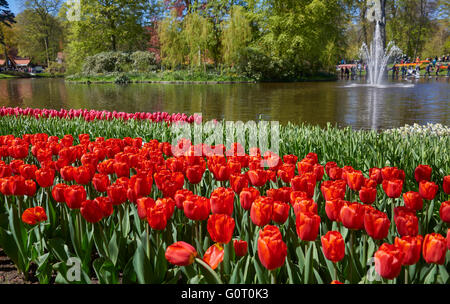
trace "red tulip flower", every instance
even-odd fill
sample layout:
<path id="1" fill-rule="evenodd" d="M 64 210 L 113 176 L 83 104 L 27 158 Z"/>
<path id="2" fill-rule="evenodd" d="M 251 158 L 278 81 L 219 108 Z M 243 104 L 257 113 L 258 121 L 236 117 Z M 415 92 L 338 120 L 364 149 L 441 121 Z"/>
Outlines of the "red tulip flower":
<path id="1" fill-rule="evenodd" d="M 138 199 L 137 200 L 137 207 L 138 215 L 140 219 L 145 219 L 147 216 L 147 209 L 152 208 L 155 204 L 155 200 L 149 197 L 143 197 Z"/>
<path id="2" fill-rule="evenodd" d="M 163 230 L 166 228 L 167 224 L 167 220 L 168 220 L 166 207 L 162 204 L 156 204 L 156 202 L 154 206 L 147 209 L 147 221 L 151 228 L 155 230 Z"/>
<path id="3" fill-rule="evenodd" d="M 447 246 L 445 238 L 440 234 L 436 233 L 432 233 L 426 235 L 423 242 L 422 254 L 426 262 L 430 264 L 431 263 L 442 265 L 445 263 L 446 252 L 447 250 Z"/>
<path id="4" fill-rule="evenodd" d="M 273 204 L 272 220 L 276 223 L 281 224 L 285 223 L 289 215 L 290 208 L 290 204 L 279 201 L 275 201 Z"/>
<path id="5" fill-rule="evenodd" d="M 376 188 L 372 188 L 364 187 L 363 185 L 359 191 L 359 197 L 362 203 L 363 202 L 365 204 L 372 204 L 375 202 L 377 193 L 377 189 Z"/>
<path id="6" fill-rule="evenodd" d="M 326 258 L 331 261 L 335 263 L 340 261 L 344 258 L 345 254 L 345 243 L 343 238 L 339 231 L 328 231 L 325 235 L 321 237 L 322 250 Z"/>
<path id="7" fill-rule="evenodd" d="M 273 201 L 272 199 L 268 197 L 261 196 L 257 198 L 256 198 L 252 205 L 251 206 L 250 215 L 252 222 L 256 225 L 260 227 L 262 227 L 266 225 L 270 222 L 272 218 L 273 208 Z"/>
<path id="8" fill-rule="evenodd" d="M 400 273 L 402 265 L 403 259 L 403 253 L 399 247 L 385 243 L 380 246 L 380 248 L 376 252 L 374 256 L 375 264 L 375 269 L 378 274 L 384 278 L 389 279 L 393 279 L 397 277 Z"/>
<path id="9" fill-rule="evenodd" d="M 347 183 L 350 189 L 354 190 L 355 191 L 359 191 L 364 182 L 364 177 L 361 171 L 356 171 L 356 170 L 352 172 L 348 172 L 346 175 Z"/>
<path id="10" fill-rule="evenodd" d="M 179 241 L 167 247 L 165 254 L 165 257 L 168 262 L 174 265 L 181 266 L 186 266 L 191 265 L 194 261 L 198 254 L 193 246 L 183 241 Z"/>
<path id="11" fill-rule="evenodd" d="M 235 193 L 240 194 L 243 189 L 248 187 L 248 179 L 246 175 L 238 173 L 239 174 L 231 174 L 230 177 L 230 183 L 231 187 Z"/>
<path id="12" fill-rule="evenodd" d="M 419 184 L 419 193 L 422 198 L 428 200 L 433 200 L 438 190 L 438 185 L 437 185 L 433 182 L 422 180 Z"/>
<path id="13" fill-rule="evenodd" d="M 376 168 L 370 168 L 369 171 L 369 178 L 375 181 L 376 181 L 377 184 L 381 184 L 383 179 L 381 171 L 381 170 L 382 169 L 374 167 Z"/>
<path id="14" fill-rule="evenodd" d="M 210 214 L 207 224 L 207 229 L 210 235 L 212 240 L 217 243 L 226 244 L 231 241 L 235 226 L 235 220 L 228 215 L 224 214 Z"/>
<path id="15" fill-rule="evenodd" d="M 308 241 L 314 241 L 317 237 L 319 231 L 320 223 L 320 217 L 316 214 L 309 212 L 299 212 L 296 216 L 296 230 L 298 235 L 301 240 Z"/>
<path id="16" fill-rule="evenodd" d="M 345 203 L 345 201 L 340 199 L 336 199 L 334 200 L 326 201 L 325 204 L 325 211 L 327 215 L 328 218 L 332 221 L 334 221 L 341 222 L 340 218 L 340 214 L 341 210 Z"/>
<path id="17" fill-rule="evenodd" d="M 179 189 L 181 190 L 177 190 L 174 196 L 174 198 L 176 205 L 177 208 L 182 210 L 183 208 L 183 203 L 187 197 L 187 196 L 192 195 L 193 195 L 192 191 L 185 189 Z"/>
<path id="18" fill-rule="evenodd" d="M 247 255 L 248 251 L 248 245 L 246 241 L 242 240 L 234 240 L 233 243 L 235 254 L 237 257 L 241 257 Z"/>
<path id="19" fill-rule="evenodd" d="M 432 169 L 430 166 L 426 165 L 418 165 L 415 170 L 414 173 L 415 180 L 419 183 L 423 180 L 428 181 L 430 181 L 431 177 Z"/>
<path id="20" fill-rule="evenodd" d="M 367 233 L 371 237 L 376 240 L 381 240 L 387 237 L 389 230 L 390 225 L 390 221 L 385 213 L 372 208 L 366 208 L 364 219 L 364 227 Z"/>
<path id="21" fill-rule="evenodd" d="M 440 207 L 439 212 L 440 217 L 443 222 L 450 223 L 450 200 L 442 203 Z"/>
<path id="22" fill-rule="evenodd" d="M 410 210 L 405 207 L 396 207 L 394 210 L 394 219 L 397 229 L 398 233 L 402 236 L 416 236 L 418 233 L 418 219 L 415 212 Z"/>
<path id="23" fill-rule="evenodd" d="M 252 187 L 250 188 L 243 188 L 239 195 L 241 207 L 245 210 L 250 210 L 251 207 L 256 198 L 260 196 L 260 193 L 258 189 Z"/>
<path id="24" fill-rule="evenodd" d="M 423 200 L 419 193 L 417 192 L 411 191 L 407 191 L 409 192 L 403 193 L 403 199 L 406 207 L 411 210 L 413 211 L 417 211 L 422 209 L 423 207 Z"/>
<path id="25" fill-rule="evenodd" d="M 98 203 L 98 201 L 92 200 L 85 200 L 81 205 L 80 211 L 82 216 L 84 217 L 87 222 L 92 223 L 96 223 L 100 221 L 103 217 L 103 211 Z"/>
<path id="26" fill-rule="evenodd" d="M 55 201 L 60 203 L 65 202 L 65 199 L 64 194 L 65 190 L 68 186 L 68 185 L 60 183 L 61 184 L 56 184 L 53 188 L 51 194 L 52 192 L 52 196 Z"/>
<path id="27" fill-rule="evenodd" d="M 203 257 L 203 261 L 209 265 L 214 271 L 223 260 L 224 256 L 224 250 L 221 244 L 217 243 L 209 247 L 206 251 Z"/>
<path id="28" fill-rule="evenodd" d="M 192 220 L 200 221 L 207 219 L 210 213 L 211 208 L 210 204 L 210 200 L 211 199 L 195 195 L 188 195 L 183 203 L 183 210 L 186 217 Z"/>
<path id="29" fill-rule="evenodd" d="M 211 212 L 214 214 L 226 214 L 230 216 L 232 215 L 234 206 L 234 191 L 230 188 L 220 187 L 216 189 L 211 193 L 210 201 L 211 205 Z"/>
<path id="30" fill-rule="evenodd" d="M 98 173 L 94 175 L 92 179 L 92 183 L 94 187 L 97 191 L 102 193 L 107 191 L 107 189 L 110 185 L 110 181 L 108 175 Z"/>
<path id="31" fill-rule="evenodd" d="M 74 179 L 74 170 L 75 170 L 73 166 L 65 166 L 60 169 L 60 174 L 64 181 L 73 181 Z"/>
<path id="32" fill-rule="evenodd" d="M 206 169 L 206 167 L 199 165 L 191 165 L 193 166 L 188 166 L 186 169 L 186 176 L 188 180 L 191 184 L 196 184 L 200 183 L 203 177 L 203 175 Z"/>
<path id="33" fill-rule="evenodd" d="M 47 168 L 42 168 L 35 171 L 36 181 L 39 185 L 40 187 L 47 188 L 53 185 L 55 175 L 55 171 L 53 169 Z"/>
<path id="34" fill-rule="evenodd" d="M 80 185 L 73 185 L 67 187 L 64 192 L 64 198 L 67 205 L 70 209 L 80 209 L 82 204 L 86 199 L 86 191 L 84 187 Z"/>
<path id="35" fill-rule="evenodd" d="M 349 229 L 353 229 L 356 230 L 364 228 L 364 224 L 365 206 L 362 204 L 354 202 L 355 203 L 345 203 L 342 207 L 340 211 L 340 219 L 345 227 Z"/>
<path id="36" fill-rule="evenodd" d="M 43 207 L 38 206 L 33 208 L 29 208 L 24 211 L 22 215 L 22 221 L 27 224 L 30 225 L 35 225 L 39 223 L 47 220 L 47 216 Z"/>
<path id="37" fill-rule="evenodd" d="M 107 195 L 110 199 L 113 205 L 119 205 L 123 203 L 127 200 L 127 187 L 122 184 L 117 183 L 110 185 L 107 189 Z"/>
<path id="38" fill-rule="evenodd" d="M 111 200 L 107 197 L 98 197 L 93 200 L 98 204 L 98 205 L 102 211 L 103 217 L 108 217 L 112 215 L 114 211 L 113 208 L 113 206 Z"/>
<path id="39" fill-rule="evenodd" d="M 296 215 L 300 212 L 310 212 L 316 214 L 318 213 L 318 205 L 311 199 L 307 199 L 297 198 L 294 204 L 294 214 Z"/>
<path id="40" fill-rule="evenodd" d="M 399 248 L 403 252 L 404 256 L 402 264 L 405 265 L 414 265 L 420 260 L 422 247 L 423 237 L 419 235 L 417 236 L 404 236 L 401 238 L 395 237 L 395 246 Z"/>
<path id="41" fill-rule="evenodd" d="M 248 171 L 248 177 L 252 185 L 256 187 L 260 187 L 264 185 L 265 185 L 269 178 L 269 176 L 268 171 L 259 169 L 255 170 L 252 170 Z"/>
<path id="42" fill-rule="evenodd" d="M 386 180 L 387 179 L 383 180 L 382 185 L 383 189 L 388 197 L 393 198 L 397 198 L 401 195 L 402 191 L 403 184 L 403 180 L 399 179 L 392 179 Z"/>
<path id="43" fill-rule="evenodd" d="M 257 244 L 257 250 L 259 259 L 262 265 L 269 270 L 272 270 L 280 267 L 284 264 L 287 254 L 287 245 L 283 242 L 281 234 L 279 230 L 276 226 L 266 225 L 264 229 L 260 231 Z"/>
<path id="44" fill-rule="evenodd" d="M 443 177 L 443 190 L 446 194 L 450 194 L 450 175 Z"/>

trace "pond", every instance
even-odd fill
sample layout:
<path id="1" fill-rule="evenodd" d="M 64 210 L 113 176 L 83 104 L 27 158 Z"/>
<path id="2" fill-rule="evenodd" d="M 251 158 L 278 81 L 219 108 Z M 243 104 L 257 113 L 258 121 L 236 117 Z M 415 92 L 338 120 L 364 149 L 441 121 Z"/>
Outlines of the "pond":
<path id="1" fill-rule="evenodd" d="M 0 80 L 0 106 L 62 109 L 78 109 L 83 108 L 101 110 L 132 112 L 152 112 L 157 111 L 173 113 L 183 112 L 187 114 L 201 113 L 206 120 L 213 119 L 240 120 L 244 121 L 261 119 L 268 120 L 276 120 L 283 124 L 289 122 L 310 124 L 324 126 L 329 122 L 340 126 L 351 126 L 357 129 L 386 129 L 415 123 L 424 124 L 429 122 L 450 125 L 450 78 L 440 77 L 436 78 L 407 81 L 388 81 L 386 86 L 376 88 L 362 85 L 363 81 L 340 80 L 333 82 L 275 83 L 241 84 L 132 84 L 126 85 L 104 84 L 79 84 L 67 83 L 62 79 L 24 79 Z"/>

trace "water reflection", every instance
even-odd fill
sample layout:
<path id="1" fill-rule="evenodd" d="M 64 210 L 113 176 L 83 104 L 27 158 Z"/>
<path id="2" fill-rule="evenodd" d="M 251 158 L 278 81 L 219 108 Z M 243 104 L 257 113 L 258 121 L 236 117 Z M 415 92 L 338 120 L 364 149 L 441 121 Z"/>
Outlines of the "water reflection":
<path id="1" fill-rule="evenodd" d="M 306 123 L 323 126 L 328 122 L 342 126 L 351 126 L 358 129 L 381 129 L 401 126 L 405 124 L 434 122 L 450 125 L 449 78 L 428 79 L 412 80 L 413 85 L 407 86 L 408 82 L 389 82 L 386 87 L 377 88 L 366 86 L 357 81 L 320 82 L 312 83 L 273 83 L 218 85 L 197 85 L 135 84 L 123 86 L 108 84 L 91 85 L 66 83 L 61 79 L 30 79 L 0 80 L 0 105 L 41 108 L 84 108 L 102 110 L 134 112 L 147 111 L 183 112 L 190 114 L 201 112 L 206 119 L 246 120 L 277 120 L 281 122 Z"/>

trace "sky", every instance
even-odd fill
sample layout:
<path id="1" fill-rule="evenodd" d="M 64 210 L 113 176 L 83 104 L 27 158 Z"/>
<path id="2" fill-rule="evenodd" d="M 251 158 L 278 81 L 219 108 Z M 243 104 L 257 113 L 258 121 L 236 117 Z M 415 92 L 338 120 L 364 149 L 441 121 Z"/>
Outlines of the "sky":
<path id="1" fill-rule="evenodd" d="M 16 15 L 22 11 L 23 9 L 23 2 L 19 0 L 7 0 L 9 4 L 9 6 L 12 12 Z"/>

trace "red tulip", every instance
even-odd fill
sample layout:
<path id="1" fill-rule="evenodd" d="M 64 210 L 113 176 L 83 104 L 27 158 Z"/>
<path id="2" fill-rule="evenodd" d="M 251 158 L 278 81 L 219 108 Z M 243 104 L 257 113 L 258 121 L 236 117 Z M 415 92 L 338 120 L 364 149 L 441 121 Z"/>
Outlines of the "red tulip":
<path id="1" fill-rule="evenodd" d="M 209 247 L 205 253 L 203 257 L 203 261 L 207 263 L 214 271 L 223 260 L 224 256 L 224 250 L 221 244 L 216 243 Z"/>
<path id="2" fill-rule="evenodd" d="M 177 190 L 174 196 L 174 198 L 177 208 L 182 210 L 183 208 L 183 203 L 187 197 L 187 196 L 192 195 L 193 195 L 192 191 L 185 189 L 179 189 L 181 190 Z"/>
<path id="3" fill-rule="evenodd" d="M 403 252 L 404 256 L 402 264 L 405 265 L 413 265 L 417 263 L 420 259 L 422 246 L 423 237 L 419 235 L 417 236 L 405 236 L 401 238 L 395 237 L 395 246 L 399 248 Z"/>
<path id="4" fill-rule="evenodd" d="M 252 185 L 256 187 L 260 187 L 264 185 L 265 185 L 269 178 L 269 176 L 268 171 L 259 169 L 255 170 L 252 170 L 248 171 L 248 177 Z"/>
<path id="5" fill-rule="evenodd" d="M 127 200 L 127 187 L 122 184 L 115 183 L 115 184 L 110 185 L 107 189 L 107 195 L 110 199 L 113 205 L 119 205 L 123 203 Z"/>
<path id="6" fill-rule="evenodd" d="M 446 194 L 450 194 L 450 175 L 443 177 L 443 190 Z"/>
<path id="7" fill-rule="evenodd" d="M 140 219 L 145 219 L 147 216 L 147 209 L 152 208 L 155 204 L 155 200 L 149 197 L 143 197 L 138 199 L 137 200 L 137 207 L 138 215 Z"/>
<path id="8" fill-rule="evenodd" d="M 414 172 L 414 176 L 416 180 L 418 183 L 423 180 L 428 181 L 430 181 L 431 177 L 432 169 L 430 166 L 426 165 L 418 165 L 415 170 Z"/>
<path id="9" fill-rule="evenodd" d="M 152 189 L 153 179 L 151 175 L 152 174 L 143 173 L 139 173 L 137 174 L 132 176 L 129 181 L 128 186 L 129 189 L 132 189 L 133 192 L 137 198 L 144 197 L 150 195 Z"/>
<path id="10" fill-rule="evenodd" d="M 19 171 L 22 176 L 26 179 L 35 179 L 35 171 L 37 170 L 37 166 L 35 165 L 24 164 L 19 167 Z"/>
<path id="11" fill-rule="evenodd" d="M 279 178 L 281 178 L 282 181 L 286 183 L 290 183 L 291 179 L 295 176 L 295 166 L 291 164 L 283 164 L 278 170 L 277 174 Z"/>
<path id="12" fill-rule="evenodd" d="M 24 211 L 22 215 L 22 221 L 27 224 L 30 225 L 35 225 L 39 223 L 47 220 L 47 216 L 43 207 L 38 206 L 33 208 L 29 208 Z"/>
<path id="13" fill-rule="evenodd" d="M 240 194 L 242 190 L 248 187 L 248 179 L 246 175 L 244 174 L 231 174 L 230 179 L 230 183 L 231 187 L 235 193 Z"/>
<path id="14" fill-rule="evenodd" d="M 287 155 L 284 155 L 283 158 L 283 162 L 288 164 L 292 164 L 295 165 L 298 159 L 299 158 L 295 155 L 291 154 Z"/>
<path id="15" fill-rule="evenodd" d="M 284 264 L 287 254 L 287 245 L 283 242 L 281 234 L 279 230 L 276 226 L 266 225 L 264 229 L 259 232 L 257 247 L 258 255 L 259 259 L 263 266 L 269 270 L 272 270 L 280 267 Z"/>
<path id="16" fill-rule="evenodd" d="M 341 222 L 340 218 L 340 214 L 341 210 L 344 205 L 345 201 L 340 199 L 334 199 L 336 200 L 326 201 L 325 204 L 325 211 L 327 215 L 328 218 L 332 221 L 334 221 Z"/>
<path id="17" fill-rule="evenodd" d="M 250 215 L 252 222 L 256 225 L 260 227 L 267 225 L 271 220 L 272 219 L 273 207 L 273 201 L 270 197 L 259 196 L 259 197 L 255 199 L 255 200 L 251 206 Z"/>
<path id="18" fill-rule="evenodd" d="M 348 172 L 346 175 L 347 183 L 350 189 L 354 190 L 355 191 L 359 191 L 364 182 L 364 177 L 361 171 L 356 171 L 356 170 L 352 172 Z"/>
<path id="19" fill-rule="evenodd" d="M 450 223 L 450 200 L 442 203 L 439 210 L 439 213 L 441 220 L 447 223 Z"/>
<path id="20" fill-rule="evenodd" d="M 297 198 L 294 204 L 294 214 L 296 215 L 300 212 L 310 212 L 316 214 L 318 213 L 318 205 L 311 199 L 307 199 Z"/>
<path id="21" fill-rule="evenodd" d="M 237 257 L 241 257 L 247 255 L 248 251 L 248 245 L 246 241 L 242 240 L 234 240 L 233 243 L 235 254 Z"/>
<path id="22" fill-rule="evenodd" d="M 110 181 L 108 175 L 102 174 L 95 174 L 92 179 L 92 183 L 95 189 L 99 192 L 106 192 L 108 187 L 110 186 Z"/>
<path id="23" fill-rule="evenodd" d="M 233 218 L 228 215 L 224 214 L 210 214 L 207 224 L 207 229 L 210 235 L 212 240 L 217 243 L 227 244 L 231 241 L 235 226 L 235 222 Z"/>
<path id="24" fill-rule="evenodd" d="M 382 212 L 372 208 L 366 208 L 364 219 L 364 227 L 367 233 L 371 237 L 376 240 L 380 240 L 386 238 L 389 232 L 390 222 L 386 214 Z"/>
<path id="25" fill-rule="evenodd" d="M 65 189 L 69 186 L 65 184 L 57 184 L 53 187 L 52 191 L 52 195 L 53 199 L 57 202 L 65 202 L 65 198 L 64 195 Z"/>
<path id="26" fill-rule="evenodd" d="M 234 206 L 234 194 L 233 189 L 229 188 L 220 187 L 216 189 L 211 193 L 210 201 L 211 205 L 211 212 L 214 214 L 226 214 L 230 216 L 232 215 Z"/>
<path id="27" fill-rule="evenodd" d="M 330 284 L 343 284 L 343 283 L 337 280 L 333 280 Z"/>
<path id="28" fill-rule="evenodd" d="M 117 161 L 113 164 L 114 172 L 117 176 L 118 177 L 129 177 L 130 173 L 130 168 L 128 164 L 124 162 L 117 162 Z"/>
<path id="29" fill-rule="evenodd" d="M 402 265 L 403 257 L 403 252 L 398 248 L 394 245 L 391 245 L 384 242 L 376 252 L 374 256 L 375 264 L 375 269 L 378 274 L 384 278 L 389 279 L 393 279 L 397 277 L 400 273 Z"/>
<path id="30" fill-rule="evenodd" d="M 210 200 L 211 199 L 195 195 L 188 195 L 183 203 L 183 210 L 186 217 L 192 220 L 201 221 L 207 219 L 210 213 L 211 206 L 210 205 Z"/>
<path id="31" fill-rule="evenodd" d="M 447 248 L 446 239 L 440 234 L 436 233 L 432 233 L 426 235 L 423 242 L 422 254 L 424 258 L 427 263 L 431 263 L 443 265 L 445 263 L 445 259 Z"/>
<path id="32" fill-rule="evenodd" d="M 65 166 L 60 169 L 60 174 L 64 181 L 73 181 L 74 179 L 74 167 L 70 166 Z"/>
<path id="33" fill-rule="evenodd" d="M 36 192 L 36 183 L 32 180 L 26 180 L 25 183 L 26 190 L 25 195 L 30 196 L 34 196 Z"/>
<path id="34" fill-rule="evenodd" d="M 416 236 L 418 233 L 418 219 L 415 214 L 415 212 L 410 210 L 405 207 L 396 207 L 394 210 L 394 219 L 397 229 L 398 233 L 402 236 Z"/>
<path id="35" fill-rule="evenodd" d="M 308 241 L 314 241 L 317 237 L 319 231 L 320 223 L 320 217 L 316 214 L 309 212 L 299 212 L 296 216 L 296 230 L 298 235 L 301 240 Z"/>
<path id="36" fill-rule="evenodd" d="M 186 176 L 190 183 L 192 184 L 196 184 L 200 183 L 203 177 L 203 175 L 206 169 L 206 167 L 199 165 L 191 165 L 193 166 L 188 166 L 186 169 Z"/>
<path id="37" fill-rule="evenodd" d="M 170 263 L 179 266 L 187 266 L 192 264 L 198 254 L 193 246 L 183 241 L 179 241 L 167 247 L 165 254 L 165 259 Z"/>
<path id="38" fill-rule="evenodd" d="M 399 169 L 396 167 L 385 167 L 381 169 L 381 173 L 383 180 L 398 179 L 404 181 L 405 177 L 405 174 L 403 170 Z"/>
<path id="39" fill-rule="evenodd" d="M 353 229 L 356 230 L 364 228 L 364 223 L 365 205 L 361 204 L 355 202 L 353 203 L 345 203 L 342 207 L 340 211 L 340 219 L 345 227 L 349 229 Z"/>
<path id="40" fill-rule="evenodd" d="M 419 184 L 419 193 L 422 198 L 428 200 L 433 200 L 438 190 L 438 185 L 437 185 L 433 182 L 426 181 L 422 180 Z"/>
<path id="41" fill-rule="evenodd" d="M 100 207 L 98 203 L 98 201 L 92 200 L 88 200 L 83 202 L 82 202 L 80 210 L 81 214 L 85 219 L 87 222 L 92 223 L 96 223 L 100 221 L 103 217 L 103 211 Z"/>
<path id="42" fill-rule="evenodd" d="M 381 171 L 381 169 L 376 167 L 374 168 L 369 169 L 369 178 L 375 181 L 376 181 L 377 184 L 381 184 L 383 179 Z"/>
<path id="43" fill-rule="evenodd" d="M 255 199 L 260 196 L 260 193 L 258 189 L 252 187 L 250 188 L 243 188 L 239 195 L 241 207 L 245 210 L 250 210 L 251 207 Z"/>
<path id="44" fill-rule="evenodd" d="M 386 180 L 387 179 L 383 180 L 382 185 L 383 189 L 388 197 L 393 198 L 398 198 L 401 194 L 402 193 L 403 181 L 400 179 L 394 179 Z"/>
<path id="45" fill-rule="evenodd" d="M 53 169 L 47 168 L 42 168 L 35 171 L 36 181 L 39 185 L 40 186 L 44 188 L 47 188 L 53 185 L 55 175 L 55 171 Z"/>
<path id="46" fill-rule="evenodd" d="M 326 258 L 331 261 L 335 263 L 340 261 L 344 258 L 345 254 L 345 243 L 343 238 L 339 231 L 328 231 L 325 235 L 321 237 L 322 250 Z"/>
<path id="47" fill-rule="evenodd" d="M 156 202 L 154 206 L 147 209 L 147 219 L 148 223 L 152 229 L 157 230 L 164 230 L 166 227 L 168 218 L 167 217 L 167 212 L 165 206 L 162 204 L 156 204 Z"/>
<path id="48" fill-rule="evenodd" d="M 289 215 L 290 207 L 290 205 L 286 203 L 280 201 L 276 201 L 273 203 L 273 207 L 272 220 L 277 223 L 281 224 L 285 223 Z"/>
<path id="49" fill-rule="evenodd" d="M 422 209 L 423 207 L 423 200 L 418 192 L 411 191 L 407 191 L 409 192 L 403 193 L 403 199 L 406 207 L 411 210 L 413 211 L 417 211 Z"/>
<path id="50" fill-rule="evenodd" d="M 79 185 L 73 185 L 67 187 L 64 192 L 64 198 L 67 205 L 70 209 L 80 209 L 82 204 L 86 199 L 86 191 L 84 187 Z"/>
<path id="51" fill-rule="evenodd" d="M 359 192 L 359 197 L 362 203 L 363 202 L 365 204 L 371 204 L 375 202 L 377 193 L 377 189 L 375 188 L 369 188 L 362 186 Z"/>
<path id="52" fill-rule="evenodd" d="M 91 169 L 87 166 L 80 166 L 82 167 L 78 167 L 74 168 L 73 175 L 74 178 L 77 184 L 84 185 L 86 185 L 90 183 L 92 179 L 91 173 Z"/>
<path id="53" fill-rule="evenodd" d="M 113 211 L 113 206 L 111 200 L 107 197 L 98 197 L 93 200 L 98 204 L 98 205 L 102 211 L 103 217 L 108 217 L 112 215 L 114 210 Z"/>

